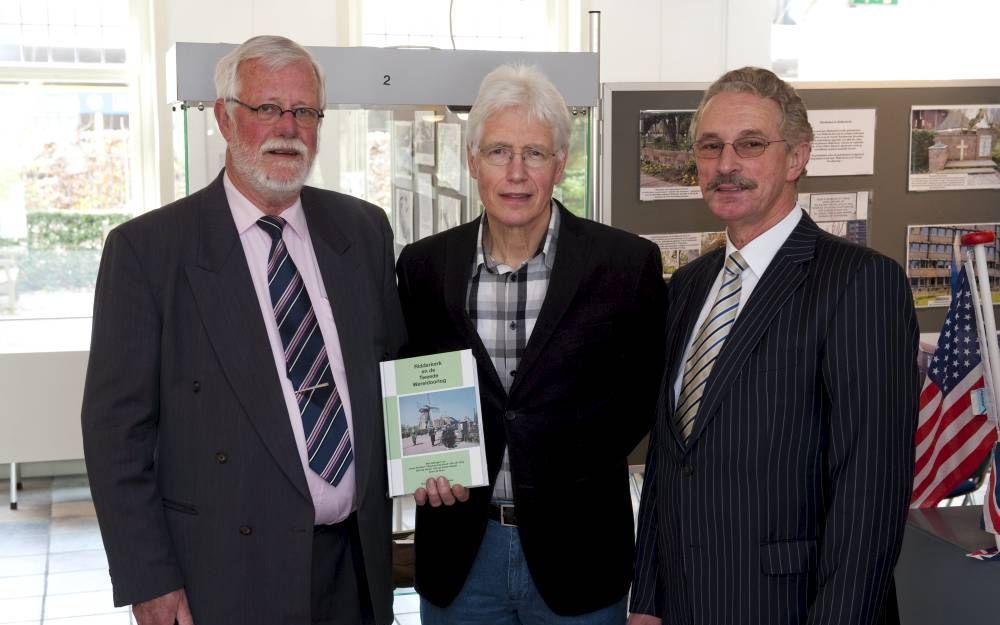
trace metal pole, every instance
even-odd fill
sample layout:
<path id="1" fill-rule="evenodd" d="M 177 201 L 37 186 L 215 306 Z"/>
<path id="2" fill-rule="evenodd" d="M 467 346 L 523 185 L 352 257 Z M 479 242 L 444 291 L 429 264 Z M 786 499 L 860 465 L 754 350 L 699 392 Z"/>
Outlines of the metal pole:
<path id="1" fill-rule="evenodd" d="M 598 54 L 598 104 L 591 111 L 590 119 L 589 146 L 589 182 L 591 217 L 596 221 L 605 223 L 605 212 L 601 203 L 601 145 L 600 136 L 602 113 L 602 96 L 600 92 L 600 11 L 589 11 L 589 25 L 590 29 L 589 44 L 590 52 Z"/>
<path id="2" fill-rule="evenodd" d="M 981 346 L 986 353 L 982 356 L 988 357 L 991 364 L 992 374 L 991 382 L 993 395 L 992 399 L 995 410 L 1000 409 L 1000 358 L 1000 348 L 998 344 L 996 324 L 993 309 L 991 288 L 989 282 L 988 266 L 983 242 L 974 245 L 973 250 L 976 261 L 976 277 L 979 283 L 981 306 L 985 336 L 981 338 Z M 994 421 L 1000 423 L 1000 415 L 993 415 Z"/>
<path id="3" fill-rule="evenodd" d="M 977 335 L 980 339 L 981 362 L 984 372 L 984 391 L 986 395 L 987 415 L 994 423 L 1000 434 L 1000 426 L 995 417 L 997 402 L 997 394 L 993 387 L 993 367 L 1000 364 L 991 362 L 989 351 L 986 347 L 986 339 L 988 335 L 984 325 L 986 315 L 993 309 L 989 303 L 984 307 L 976 281 L 976 272 L 974 264 L 974 252 L 970 249 L 967 253 L 967 259 L 964 265 L 970 284 L 970 292 L 973 304 Z"/>
<path id="4" fill-rule="evenodd" d="M 17 476 L 17 462 L 10 462 L 10 510 L 17 510 L 17 485 L 18 481 Z"/>

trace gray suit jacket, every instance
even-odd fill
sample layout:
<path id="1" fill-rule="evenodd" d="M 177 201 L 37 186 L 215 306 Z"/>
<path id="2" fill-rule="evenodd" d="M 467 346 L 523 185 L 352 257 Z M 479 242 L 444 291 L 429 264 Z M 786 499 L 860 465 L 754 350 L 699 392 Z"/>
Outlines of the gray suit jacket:
<path id="1" fill-rule="evenodd" d="M 97 282 L 92 342 L 82 413 L 87 468 L 113 580 L 115 605 L 140 602 L 184 586 L 197 624 L 271 625 L 309 623 L 313 507 L 274 366 L 263 319 L 220 176 L 211 185 L 189 197 L 126 222 L 108 235 Z M 391 622 L 390 546 L 391 512 L 386 493 L 386 467 L 377 362 L 395 355 L 405 336 L 394 278 L 391 230 L 381 209 L 346 195 L 305 187 L 301 197 L 314 248 L 338 328 L 352 401 L 357 490 L 357 511 L 363 557 L 377 623 Z"/>

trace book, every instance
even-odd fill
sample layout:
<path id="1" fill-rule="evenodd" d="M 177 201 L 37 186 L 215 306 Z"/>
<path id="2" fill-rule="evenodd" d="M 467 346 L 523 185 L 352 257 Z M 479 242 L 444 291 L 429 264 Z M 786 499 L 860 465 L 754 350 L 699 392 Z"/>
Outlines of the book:
<path id="1" fill-rule="evenodd" d="M 411 494 L 431 477 L 444 476 L 452 483 L 470 487 L 488 485 L 476 360 L 470 349 L 380 362 L 390 497 L 396 497 Z"/>

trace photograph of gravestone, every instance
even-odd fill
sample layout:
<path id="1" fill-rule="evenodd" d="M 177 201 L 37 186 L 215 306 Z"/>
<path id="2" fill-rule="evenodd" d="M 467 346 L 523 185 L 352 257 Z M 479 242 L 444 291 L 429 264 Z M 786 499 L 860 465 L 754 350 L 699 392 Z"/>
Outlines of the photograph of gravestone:
<path id="1" fill-rule="evenodd" d="M 434 166 L 435 162 L 435 123 L 441 118 L 432 111 L 415 111 L 414 115 L 415 119 L 414 149 L 415 157 L 415 164 L 422 165 Z"/>
<path id="2" fill-rule="evenodd" d="M 394 191 L 395 241 L 397 245 L 404 246 L 414 241 L 413 232 L 413 192 L 405 189 L 395 188 Z"/>
<path id="3" fill-rule="evenodd" d="M 639 187 L 640 201 L 701 198 L 697 177 L 697 168 L 691 148 L 692 140 L 690 132 L 694 111 L 643 110 L 639 115 Z"/>
<path id="4" fill-rule="evenodd" d="M 978 105 L 947 108 L 930 106 L 913 107 L 911 111 L 911 132 L 909 190 L 914 191 L 978 189 L 1000 189 L 1000 105 Z"/>
<path id="5" fill-rule="evenodd" d="M 979 223 L 975 224 L 954 224 L 910 225 L 907 232 L 907 259 L 906 270 L 915 305 L 919 307 L 946 307 L 950 305 L 952 280 L 957 277 L 961 264 L 966 258 L 967 247 L 961 245 L 961 237 L 966 234 L 980 231 L 993 232 L 997 239 L 985 248 L 988 267 L 1000 267 L 1000 223 Z M 1000 273 L 991 270 L 989 278 L 994 304 L 1000 304 Z"/>
<path id="6" fill-rule="evenodd" d="M 438 128 L 437 139 L 437 152 L 438 156 L 437 171 L 438 186 L 446 187 L 461 192 L 461 177 L 462 173 L 461 164 L 461 124 L 441 123 Z"/>
<path id="7" fill-rule="evenodd" d="M 407 456 L 474 447 L 480 443 L 479 421 L 474 387 L 464 387 L 398 397 L 402 456 Z"/>
<path id="8" fill-rule="evenodd" d="M 413 123 L 409 121 L 393 121 L 392 129 L 393 165 L 394 181 L 396 185 L 411 188 L 414 168 L 413 153 Z"/>
<path id="9" fill-rule="evenodd" d="M 437 232 L 441 232 L 461 224 L 461 200 L 443 195 L 438 195 L 438 211 Z"/>

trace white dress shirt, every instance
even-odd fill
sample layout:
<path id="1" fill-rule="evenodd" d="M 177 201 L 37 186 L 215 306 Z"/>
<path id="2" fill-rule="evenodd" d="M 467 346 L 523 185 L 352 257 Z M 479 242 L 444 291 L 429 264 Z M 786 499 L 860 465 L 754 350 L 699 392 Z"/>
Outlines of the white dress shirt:
<path id="1" fill-rule="evenodd" d="M 802 210 L 798 206 L 780 221 L 739 250 L 748 267 L 742 274 L 740 296 L 737 312 L 737 317 L 745 306 L 759 280 L 778 251 L 801 220 Z M 692 346 L 700 328 L 713 305 L 723 282 L 724 266 L 719 272 L 708 295 L 687 343 L 686 349 L 673 384 L 675 407 L 681 390 L 684 370 L 684 365 L 690 356 Z M 737 249 L 726 232 L 726 259 Z"/>
<path id="2" fill-rule="evenodd" d="M 355 465 L 351 463 L 337 487 L 333 486 L 309 468 L 303 424 L 292 384 L 287 375 L 283 346 L 275 318 L 268 288 L 267 263 L 272 241 L 271 236 L 256 224 L 257 220 L 266 215 L 235 188 L 226 172 L 223 179 L 226 195 L 247 261 L 268 336 L 289 419 L 315 510 L 315 525 L 342 522 L 355 508 Z M 337 329 L 309 234 L 300 199 L 279 215 L 287 222 L 283 232 L 285 246 L 301 276 L 315 312 L 327 351 L 333 377 L 343 403 L 352 445 L 354 441 L 351 404 L 342 352 Z"/>

